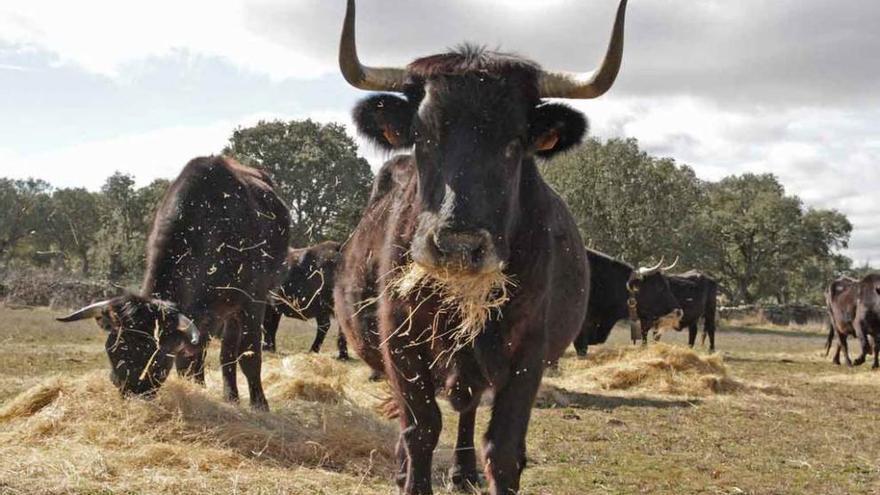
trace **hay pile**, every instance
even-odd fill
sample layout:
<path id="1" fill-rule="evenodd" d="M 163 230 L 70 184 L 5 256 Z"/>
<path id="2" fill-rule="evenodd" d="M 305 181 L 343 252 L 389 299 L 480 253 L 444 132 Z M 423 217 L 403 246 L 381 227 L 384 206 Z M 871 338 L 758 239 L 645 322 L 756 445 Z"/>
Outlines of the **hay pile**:
<path id="1" fill-rule="evenodd" d="M 396 436 L 394 425 L 382 420 L 366 405 L 359 405 L 352 397 L 369 402 L 360 377 L 353 377 L 349 384 L 350 369 L 327 357 L 296 356 L 280 361 L 270 361 L 263 378 L 272 413 L 254 413 L 247 408 L 247 387 L 239 377 L 244 406 L 238 407 L 222 402 L 218 372 L 210 375 L 207 390 L 173 376 L 153 400 L 122 399 L 103 372 L 94 372 L 78 378 L 52 378 L 19 395 L 0 409 L 0 486 L 14 486 L 29 491 L 27 480 L 40 479 L 39 488 L 51 491 L 98 491 L 155 492 L 183 493 L 200 488 L 214 491 L 232 479 L 252 479 L 263 490 L 307 489 L 302 483 L 321 483 L 321 477 L 344 476 L 362 478 L 387 475 L 391 468 L 392 449 Z M 298 480 L 297 470 L 309 470 L 308 480 Z M 185 487 L 184 480 L 196 480 Z"/>
<path id="2" fill-rule="evenodd" d="M 585 389 L 620 390 L 684 396 L 703 396 L 734 393 L 750 389 L 752 386 L 730 376 L 720 354 L 700 355 L 688 348 L 657 343 L 647 347 L 600 348 L 592 351 L 586 360 L 567 360 L 562 362 L 562 372 L 559 378 L 552 378 L 547 381 L 557 386 L 574 389 Z"/>

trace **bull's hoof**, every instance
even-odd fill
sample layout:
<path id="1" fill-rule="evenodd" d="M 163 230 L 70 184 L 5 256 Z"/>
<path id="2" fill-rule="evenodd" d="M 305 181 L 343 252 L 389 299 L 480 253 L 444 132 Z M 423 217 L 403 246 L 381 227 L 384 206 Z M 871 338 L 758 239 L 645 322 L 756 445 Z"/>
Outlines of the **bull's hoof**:
<path id="1" fill-rule="evenodd" d="M 841 365 L 839 358 L 835 358 L 832 360 L 832 364 L 839 366 Z"/>
<path id="2" fill-rule="evenodd" d="M 312 353 L 317 354 L 320 352 L 320 348 L 318 347 L 314 347 L 314 346 L 310 348 L 309 352 Z"/>
<path id="3" fill-rule="evenodd" d="M 337 357 L 336 359 L 343 362 L 352 360 L 351 359 L 350 356 L 346 353 L 340 353 Z"/>
<path id="4" fill-rule="evenodd" d="M 263 351 L 268 352 L 274 353 L 276 352 L 276 348 L 274 344 L 271 344 L 263 343 L 262 348 Z"/>
<path id="5" fill-rule="evenodd" d="M 866 359 L 864 356 L 856 358 L 853 362 L 853 365 L 858 366 L 859 366 L 865 363 Z"/>
<path id="6" fill-rule="evenodd" d="M 485 482 L 481 476 L 476 470 L 468 469 L 464 469 L 460 466 L 454 466 L 449 469 L 449 474 L 453 490 L 465 493 L 474 493 L 476 488 L 480 487 Z"/>
<path id="7" fill-rule="evenodd" d="M 876 370 L 876 369 L 880 368 L 880 363 L 879 363 L 875 361 L 872 366 L 872 370 Z"/>

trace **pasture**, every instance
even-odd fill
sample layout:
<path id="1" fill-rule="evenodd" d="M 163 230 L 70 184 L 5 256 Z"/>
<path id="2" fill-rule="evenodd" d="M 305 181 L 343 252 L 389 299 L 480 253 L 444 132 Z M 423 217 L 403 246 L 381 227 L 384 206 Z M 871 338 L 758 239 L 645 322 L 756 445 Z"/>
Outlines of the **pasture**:
<path id="1" fill-rule="evenodd" d="M 255 412 L 222 403 L 216 343 L 209 350 L 208 383 L 205 391 L 173 377 L 154 400 L 122 400 L 109 382 L 102 334 L 91 321 L 62 326 L 51 319 L 57 313 L 44 309 L 0 309 L 0 493 L 167 493 L 328 493 L 393 494 L 391 453 L 398 426 L 382 418 L 374 409 L 389 392 L 384 384 L 367 383 L 368 369 L 358 361 L 339 363 L 334 360 L 333 330 L 320 357 L 305 355 L 315 326 L 284 319 L 278 335 L 279 354 L 266 356 L 263 375 L 271 413 Z M 524 494 L 640 493 L 775 494 L 788 493 L 867 494 L 880 492 L 880 374 L 865 367 L 852 370 L 833 366 L 821 353 L 825 335 L 811 331 L 721 327 L 717 341 L 723 360 L 684 352 L 685 334 L 666 333 L 664 344 L 643 352 L 628 345 L 628 331 L 616 329 L 608 346 L 592 347 L 590 360 L 580 361 L 570 351 L 557 372 L 549 373 L 535 409 L 528 436 L 529 465 L 524 474 Z M 445 425 L 435 464 L 435 486 L 443 487 L 455 437 L 455 417 L 443 403 Z M 480 432 L 484 426 L 489 408 L 480 408 Z"/>

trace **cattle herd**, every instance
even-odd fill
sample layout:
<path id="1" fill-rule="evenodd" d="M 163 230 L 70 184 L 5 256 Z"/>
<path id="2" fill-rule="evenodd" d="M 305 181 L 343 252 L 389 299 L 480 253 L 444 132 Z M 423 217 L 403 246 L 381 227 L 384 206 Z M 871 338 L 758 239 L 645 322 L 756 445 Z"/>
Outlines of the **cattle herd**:
<path id="1" fill-rule="evenodd" d="M 689 329 L 689 345 L 694 346 L 700 319 L 711 350 L 715 348 L 716 281 L 697 271 L 674 275 L 664 263 L 638 269 L 585 246 L 565 202 L 543 181 L 536 164 L 578 144 L 588 127 L 583 114 L 546 98 L 582 99 L 599 97 L 611 87 L 621 66 L 626 0 L 620 2 L 606 56 L 596 72 L 584 74 L 550 72 L 523 58 L 468 45 L 447 53 L 420 58 L 401 69 L 363 66 L 355 48 L 355 0 L 348 0 L 339 53 L 341 74 L 355 88 L 383 92 L 363 99 L 352 112 L 360 134 L 386 150 L 412 150 L 388 161 L 378 173 L 362 219 L 345 244 L 329 242 L 300 249 L 288 249 L 290 216 L 267 175 L 222 156 L 191 160 L 169 188 L 154 219 L 147 249 L 148 262 L 141 293 L 92 304 L 60 320 L 71 321 L 92 318 L 106 331 L 112 381 L 123 394 L 153 395 L 175 366 L 178 373 L 203 383 L 207 341 L 219 338 L 225 399 L 237 402 L 236 369 L 239 365 L 248 382 L 251 408 L 268 410 L 260 379 L 261 352 L 276 350 L 275 336 L 281 316 L 317 320 L 317 334 L 310 350 L 318 353 L 334 315 L 340 327 L 338 358 L 348 359 L 347 344 L 374 370 L 373 378 L 388 378 L 400 421 L 396 483 L 405 494 L 431 494 L 432 460 L 443 423 L 437 397 L 446 397 L 459 415 L 458 438 L 450 472 L 455 485 L 466 488 L 480 481 L 474 439 L 476 410 L 484 394 L 492 394 L 492 415 L 483 438 L 484 476 L 491 494 L 517 493 L 526 458 L 526 435 L 533 403 L 544 373 L 573 343 L 578 356 L 586 356 L 588 346 L 603 343 L 618 320 L 629 320 L 633 341 L 646 342 L 650 328 L 658 340 L 664 328 Z M 429 274 L 454 274 L 461 279 L 503 275 L 512 281 L 501 302 L 467 346 L 456 345 L 457 313 L 447 311 L 440 294 L 423 289 L 407 293 L 392 290 L 393 273 L 414 263 Z M 877 368 L 880 331 L 880 275 L 859 280 L 837 279 L 826 291 L 830 320 L 828 348 L 835 336 L 848 365 L 847 336 L 856 336 L 862 345 L 858 365 L 872 349 Z"/>

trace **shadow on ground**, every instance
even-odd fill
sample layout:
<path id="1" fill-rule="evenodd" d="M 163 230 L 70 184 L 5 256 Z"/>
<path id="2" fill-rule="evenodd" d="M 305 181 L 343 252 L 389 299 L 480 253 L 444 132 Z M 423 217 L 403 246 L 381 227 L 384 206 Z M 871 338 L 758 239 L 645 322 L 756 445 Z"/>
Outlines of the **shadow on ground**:
<path id="1" fill-rule="evenodd" d="M 637 397 L 627 397 L 608 395 L 600 395 L 574 391 L 544 383 L 534 406 L 540 409 L 548 409 L 562 407 L 581 409 L 606 411 L 626 407 L 633 407 L 659 409 L 682 408 L 695 407 L 701 403 L 700 399 L 682 400 L 669 399 L 671 400 Z"/>

